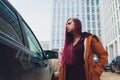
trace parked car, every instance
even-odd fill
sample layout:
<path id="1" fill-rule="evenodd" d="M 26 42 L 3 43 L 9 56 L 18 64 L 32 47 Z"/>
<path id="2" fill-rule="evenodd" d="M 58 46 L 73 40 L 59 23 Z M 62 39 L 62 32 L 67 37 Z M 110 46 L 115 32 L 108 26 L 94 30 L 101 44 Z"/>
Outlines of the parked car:
<path id="1" fill-rule="evenodd" d="M 58 57 L 55 51 L 43 51 L 42 47 L 41 46 L 36 38 L 34 34 L 31 30 L 30 28 L 21 16 L 16 10 L 8 1 L 9 0 L 0 0 L 0 80 L 51 80 L 53 72 L 53 71 L 50 65 L 49 60 L 49 59 L 56 58 Z"/>
<path id="2" fill-rule="evenodd" d="M 111 71 L 114 72 L 120 72 L 120 56 L 116 56 L 112 61 L 110 64 L 111 68 Z"/>
<path id="3" fill-rule="evenodd" d="M 111 67 L 109 63 L 107 63 L 104 68 L 105 71 L 107 71 L 111 70 Z"/>

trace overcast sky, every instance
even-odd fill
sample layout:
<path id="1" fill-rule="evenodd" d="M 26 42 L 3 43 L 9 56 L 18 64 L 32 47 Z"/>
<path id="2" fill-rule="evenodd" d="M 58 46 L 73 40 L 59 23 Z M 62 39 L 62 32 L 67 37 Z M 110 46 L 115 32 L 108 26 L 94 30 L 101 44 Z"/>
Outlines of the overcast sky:
<path id="1" fill-rule="evenodd" d="M 51 0 L 8 0 L 17 10 L 21 15 L 23 18 L 27 23 L 35 34 L 39 41 L 46 41 L 50 40 L 50 35 L 51 19 L 51 11 L 52 5 L 51 7 L 52 3 Z"/>

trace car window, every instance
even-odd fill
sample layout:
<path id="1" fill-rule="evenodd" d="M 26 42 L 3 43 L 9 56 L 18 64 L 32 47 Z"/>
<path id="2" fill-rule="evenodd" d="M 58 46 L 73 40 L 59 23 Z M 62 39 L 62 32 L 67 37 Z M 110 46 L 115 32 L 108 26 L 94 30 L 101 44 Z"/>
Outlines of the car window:
<path id="1" fill-rule="evenodd" d="M 25 30 L 25 33 L 27 37 L 29 47 L 28 45 L 28 47 L 31 51 L 40 56 L 43 57 L 43 53 L 42 49 L 39 44 L 32 32 L 24 21 L 22 21 L 24 30 Z"/>
<path id="2" fill-rule="evenodd" d="M 120 56 L 117 56 L 116 59 L 118 61 L 120 61 Z"/>
<path id="3" fill-rule="evenodd" d="M 21 35 L 21 31 L 17 17 L 15 13 L 3 3 L 1 1 L 0 4 L 0 32 L 1 32 L 7 35 L 17 41 L 21 43 L 22 43 L 22 39 L 23 40 Z"/>

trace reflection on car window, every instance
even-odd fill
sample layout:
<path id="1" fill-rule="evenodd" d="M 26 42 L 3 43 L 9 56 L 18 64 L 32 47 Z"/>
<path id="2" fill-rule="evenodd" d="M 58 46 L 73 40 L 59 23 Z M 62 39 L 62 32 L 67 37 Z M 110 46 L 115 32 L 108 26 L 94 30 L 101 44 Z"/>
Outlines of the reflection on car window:
<path id="1" fill-rule="evenodd" d="M 22 39 L 21 32 L 18 20 L 17 21 L 17 17 L 13 12 L 13 11 L 6 6 L 5 5 L 4 3 L 3 5 L 1 1 L 0 4 L 0 32 L 2 32 L 12 38 L 21 43 L 22 43 L 23 37 Z"/>
<path id="2" fill-rule="evenodd" d="M 35 53 L 41 56 L 42 57 L 43 57 L 42 54 L 43 56 L 42 50 L 39 45 L 36 39 L 29 28 L 28 27 L 23 21 L 23 24 L 27 38 L 29 46 L 28 48 Z"/>
<path id="3" fill-rule="evenodd" d="M 114 59 L 116 59 L 116 61 L 120 61 L 120 56 L 118 56 Z"/>

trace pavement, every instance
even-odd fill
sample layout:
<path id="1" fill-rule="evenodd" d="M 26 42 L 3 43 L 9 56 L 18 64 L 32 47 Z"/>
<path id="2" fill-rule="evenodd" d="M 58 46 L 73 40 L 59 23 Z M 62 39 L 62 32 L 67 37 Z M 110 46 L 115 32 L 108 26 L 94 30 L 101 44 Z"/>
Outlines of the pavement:
<path id="1" fill-rule="evenodd" d="M 104 73 L 101 75 L 101 80 L 120 80 L 120 73 L 113 73 L 110 71 L 106 72 L 102 72 Z"/>

